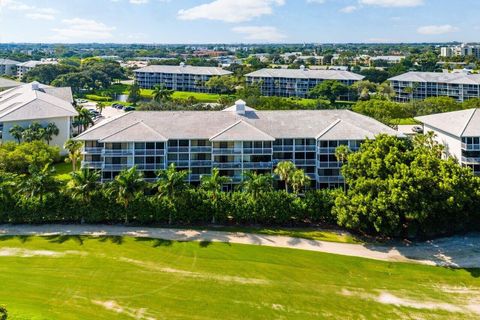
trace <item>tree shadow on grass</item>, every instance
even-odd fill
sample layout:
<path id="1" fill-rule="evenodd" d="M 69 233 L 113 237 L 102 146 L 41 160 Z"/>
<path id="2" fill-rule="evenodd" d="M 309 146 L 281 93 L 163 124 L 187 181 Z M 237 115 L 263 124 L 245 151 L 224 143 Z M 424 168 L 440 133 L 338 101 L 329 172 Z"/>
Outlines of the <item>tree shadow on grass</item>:
<path id="1" fill-rule="evenodd" d="M 172 246 L 174 241 L 171 240 L 161 239 L 145 238 L 139 237 L 134 239 L 136 240 L 134 241 L 143 242 L 148 242 L 152 244 L 152 247 L 156 248 L 159 247 L 168 247 Z"/>
<path id="2" fill-rule="evenodd" d="M 50 241 L 48 242 L 62 244 L 70 240 L 74 241 L 75 242 L 79 245 L 83 245 L 84 241 L 82 236 L 78 235 L 62 235 L 58 234 L 60 235 L 54 235 L 46 236 L 44 237 Z"/>
<path id="3" fill-rule="evenodd" d="M 5 241 L 14 239 L 18 239 L 21 243 L 25 243 L 31 240 L 32 236 L 28 235 L 3 235 L 1 236 L 0 237 L 0 241 Z"/>
<path id="4" fill-rule="evenodd" d="M 212 243 L 212 241 L 204 240 L 199 242 L 199 246 L 202 248 L 206 248 L 210 246 Z"/>
<path id="5" fill-rule="evenodd" d="M 108 241 L 114 244 L 121 245 L 124 243 L 124 239 L 123 236 L 115 236 L 111 235 L 109 236 L 102 236 L 96 237 L 100 242 L 104 242 L 103 243 Z"/>

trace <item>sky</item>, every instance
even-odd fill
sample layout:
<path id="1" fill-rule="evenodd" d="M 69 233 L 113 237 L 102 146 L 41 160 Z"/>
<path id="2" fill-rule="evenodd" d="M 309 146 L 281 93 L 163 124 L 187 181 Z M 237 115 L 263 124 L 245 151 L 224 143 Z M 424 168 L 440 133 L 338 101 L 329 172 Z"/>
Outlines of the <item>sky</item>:
<path id="1" fill-rule="evenodd" d="M 480 21 L 478 17 L 480 10 L 480 0 L 0 0 L 0 43 L 13 42 L 72 43 L 97 42 L 102 43 L 266 43 L 337 43 L 446 42 L 452 41 L 471 42 L 480 42 Z"/>

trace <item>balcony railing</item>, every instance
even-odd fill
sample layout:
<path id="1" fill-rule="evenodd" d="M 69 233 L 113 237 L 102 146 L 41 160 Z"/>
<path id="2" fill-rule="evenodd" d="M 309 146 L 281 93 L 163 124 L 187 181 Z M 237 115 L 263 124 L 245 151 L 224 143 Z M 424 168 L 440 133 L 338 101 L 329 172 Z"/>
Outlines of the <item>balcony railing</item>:
<path id="1" fill-rule="evenodd" d="M 101 154 L 104 148 L 102 147 L 85 147 L 82 149 L 82 153 L 85 154 L 85 153 L 92 154 Z"/>
<path id="2" fill-rule="evenodd" d="M 462 149 L 465 150 L 480 150 L 480 144 L 472 144 L 462 143 L 461 146 Z"/>
<path id="3" fill-rule="evenodd" d="M 189 161 L 187 160 L 177 160 L 173 161 L 168 161 L 168 165 L 172 164 L 173 163 L 174 163 L 176 167 L 189 167 Z"/>
<path id="4" fill-rule="evenodd" d="M 102 161 L 82 161 L 81 166 L 83 168 L 97 169 L 101 169 L 103 166 L 104 162 Z"/>
<path id="5" fill-rule="evenodd" d="M 126 156 L 133 155 L 133 150 L 131 149 L 103 149 L 103 154 L 107 156 Z"/>
<path id="6" fill-rule="evenodd" d="M 275 146 L 274 144 L 273 149 L 273 151 L 276 152 L 284 152 L 293 151 L 294 148 L 293 145 L 281 146 Z"/>
<path id="7" fill-rule="evenodd" d="M 191 160 L 190 165 L 193 167 L 210 167 L 212 165 L 212 161 L 210 160 Z"/>
<path id="8" fill-rule="evenodd" d="M 248 169 L 271 169 L 273 166 L 273 162 L 244 162 L 243 164 L 243 168 Z"/>
<path id="9" fill-rule="evenodd" d="M 316 146 L 314 145 L 295 145 L 295 150 L 298 151 L 316 151 Z"/>
<path id="10" fill-rule="evenodd" d="M 480 164 L 480 157 L 463 157 L 462 155 L 462 163 L 467 164 Z"/>
<path id="11" fill-rule="evenodd" d="M 314 159 L 296 159 L 295 161 L 294 159 L 294 164 L 298 166 L 315 166 L 316 164 L 316 160 Z"/>
<path id="12" fill-rule="evenodd" d="M 165 169 L 165 165 L 162 163 L 156 163 L 158 164 L 150 163 L 142 163 L 140 164 L 134 164 L 136 165 L 138 170 L 161 170 Z"/>
<path id="13" fill-rule="evenodd" d="M 210 146 L 195 146 L 197 147 L 192 146 L 190 149 L 191 152 L 194 153 L 211 153 L 212 149 Z"/>
<path id="14" fill-rule="evenodd" d="M 188 153 L 189 151 L 189 147 L 187 146 L 183 146 L 185 147 L 168 147 L 168 152 L 175 153 Z"/>
<path id="15" fill-rule="evenodd" d="M 242 153 L 242 149 L 238 148 L 239 149 L 229 148 L 213 148 L 212 152 L 216 155 L 227 155 L 236 154 L 240 154 Z"/>
<path id="16" fill-rule="evenodd" d="M 210 176 L 210 174 L 190 174 L 189 176 L 189 180 L 192 181 L 199 181 L 201 180 L 203 176 Z"/>
<path id="17" fill-rule="evenodd" d="M 317 179 L 318 182 L 323 183 L 344 183 L 344 178 L 341 176 L 318 176 Z"/>
<path id="18" fill-rule="evenodd" d="M 134 165 L 128 164 L 105 164 L 103 168 L 103 170 L 110 171 L 119 171 L 130 168 Z"/>
<path id="19" fill-rule="evenodd" d="M 340 162 L 327 162 L 317 161 L 317 167 L 322 168 L 338 168 L 342 167 L 342 163 Z"/>
<path id="20" fill-rule="evenodd" d="M 222 169 L 241 169 L 242 167 L 242 163 L 240 162 L 213 162 L 213 166 Z"/>
<path id="21" fill-rule="evenodd" d="M 134 153 L 139 156 L 144 155 L 160 156 L 164 156 L 165 154 L 165 150 L 163 149 L 135 149 Z"/>
<path id="22" fill-rule="evenodd" d="M 243 151 L 244 154 L 271 154 L 273 151 L 273 149 L 271 148 L 244 148 Z"/>

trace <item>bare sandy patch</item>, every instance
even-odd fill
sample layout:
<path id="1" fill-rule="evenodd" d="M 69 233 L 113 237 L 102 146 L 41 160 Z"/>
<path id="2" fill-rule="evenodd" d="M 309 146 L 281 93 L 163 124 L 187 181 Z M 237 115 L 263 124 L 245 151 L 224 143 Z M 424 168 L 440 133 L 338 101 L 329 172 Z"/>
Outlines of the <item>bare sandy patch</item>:
<path id="1" fill-rule="evenodd" d="M 151 262 L 147 262 L 123 257 L 118 260 L 125 262 L 137 265 L 138 266 L 152 270 L 160 272 L 175 274 L 180 276 L 203 279 L 220 281 L 221 282 L 233 282 L 241 284 L 265 285 L 270 283 L 268 280 L 252 278 L 248 278 L 236 276 L 222 276 L 214 274 L 195 272 L 159 266 Z"/>
<path id="2" fill-rule="evenodd" d="M 98 300 L 92 300 L 91 302 L 96 305 L 100 306 L 107 310 L 120 314 L 125 315 L 137 320 L 156 320 L 156 318 L 149 314 L 146 308 L 137 308 L 139 309 L 128 307 L 122 306 L 117 302 L 113 300 L 108 300 L 104 301 Z"/>
<path id="3" fill-rule="evenodd" d="M 40 250 L 32 250 L 21 248 L 12 248 L 6 247 L 4 248 L 0 248 L 0 257 L 20 257 L 24 258 L 35 257 L 62 257 L 66 255 L 86 255 L 86 252 L 70 250 L 66 251 L 62 251 Z"/>

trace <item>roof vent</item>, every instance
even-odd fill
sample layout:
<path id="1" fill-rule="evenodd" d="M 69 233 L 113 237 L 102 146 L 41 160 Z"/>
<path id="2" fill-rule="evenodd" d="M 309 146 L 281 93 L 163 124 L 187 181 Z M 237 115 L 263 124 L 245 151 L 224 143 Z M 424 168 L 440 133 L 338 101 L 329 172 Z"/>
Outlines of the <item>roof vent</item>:
<path id="1" fill-rule="evenodd" d="M 183 62 L 181 62 L 180 65 L 180 67 L 185 67 L 185 63 Z"/>
<path id="2" fill-rule="evenodd" d="M 305 71 L 306 69 L 307 68 L 303 65 L 301 65 L 300 68 L 300 70 Z"/>
<path id="3" fill-rule="evenodd" d="M 32 82 L 31 85 L 32 90 L 39 90 L 39 83 L 35 81 L 36 82 Z"/>
<path id="4" fill-rule="evenodd" d="M 235 102 L 235 112 L 240 115 L 244 115 L 245 113 L 246 106 L 246 102 L 240 99 Z"/>

